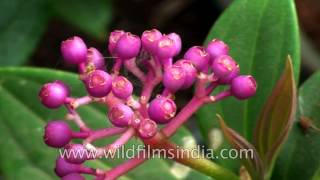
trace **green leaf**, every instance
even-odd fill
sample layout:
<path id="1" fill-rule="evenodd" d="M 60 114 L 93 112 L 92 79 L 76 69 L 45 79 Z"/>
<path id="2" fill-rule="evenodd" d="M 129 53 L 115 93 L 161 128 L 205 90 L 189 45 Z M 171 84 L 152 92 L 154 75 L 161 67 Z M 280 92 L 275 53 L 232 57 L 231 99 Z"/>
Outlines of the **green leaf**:
<path id="1" fill-rule="evenodd" d="M 107 27 L 111 21 L 111 14 L 112 16 L 111 7 L 111 0 L 67 0 L 69 1 L 61 0 L 54 0 L 52 1 L 55 13 L 63 19 L 69 23 L 84 31 L 86 33 L 96 38 L 103 40 L 107 32 Z"/>
<path id="2" fill-rule="evenodd" d="M 280 148 L 286 141 L 294 121 L 296 110 L 297 97 L 296 96 L 296 87 L 293 75 L 293 71 L 292 62 L 289 56 L 287 60 L 286 66 L 280 78 L 277 82 L 271 94 L 263 108 L 258 119 L 254 134 L 254 144 L 258 151 L 262 159 L 266 173 L 266 176 L 269 176 L 271 172 L 276 158 L 278 154 Z"/>
<path id="3" fill-rule="evenodd" d="M 221 125 L 221 129 L 222 129 L 224 134 L 230 143 L 238 152 L 239 153 L 244 150 L 250 150 L 249 157 L 245 157 L 240 159 L 242 163 L 246 168 L 246 169 L 249 173 L 252 179 L 263 179 L 264 174 L 263 163 L 257 151 L 253 145 L 248 142 L 245 138 L 240 135 L 235 131 L 227 126 L 225 123 L 223 118 L 219 115 L 217 115 Z"/>
<path id="4" fill-rule="evenodd" d="M 43 143 L 43 129 L 47 120 L 58 119 L 63 119 L 67 111 L 62 108 L 55 110 L 46 109 L 39 103 L 38 96 L 38 91 L 43 84 L 57 79 L 64 81 L 71 87 L 72 93 L 74 97 L 85 95 L 85 89 L 82 84 L 77 75 L 60 71 L 55 71 L 46 69 L 28 68 L 0 68 L 0 167 L 0 171 L 6 179 L 39 179 L 34 177 L 41 177 L 40 179 L 57 179 L 53 172 L 55 158 L 57 157 L 58 151 L 48 147 Z M 153 179 L 176 179 L 174 174 L 171 173 L 171 165 L 164 160 L 156 159 L 151 159 L 136 169 L 132 171 L 122 179 L 141 179 L 145 177 L 153 177 Z M 105 114 L 106 110 L 104 106 L 88 105 L 79 109 L 80 114 L 90 127 L 96 129 L 110 126 L 110 122 L 106 118 Z M 108 169 L 124 160 L 122 159 L 108 159 L 101 161 L 91 161 L 87 164 L 92 167 Z M 208 177 L 191 170 L 190 170 L 186 177 L 192 179 L 208 179 Z M 186 137 L 193 137 L 188 130 L 181 128 L 174 139 L 182 139 Z M 109 138 L 97 144 L 104 144 L 112 142 L 114 138 Z M 133 139 L 128 146 L 140 143 L 137 139 Z"/>
<path id="5" fill-rule="evenodd" d="M 318 169 L 318 170 L 314 176 L 313 176 L 312 180 L 320 180 L 320 169 Z"/>
<path id="6" fill-rule="evenodd" d="M 198 120 L 202 133 L 208 144 L 210 146 L 209 136 L 212 129 L 218 127 L 215 114 L 221 114 L 227 121 L 228 125 L 250 141 L 252 137 L 253 130 L 255 126 L 258 115 L 271 92 L 284 67 L 286 57 L 289 53 L 292 57 L 295 80 L 297 81 L 299 72 L 300 58 L 299 35 L 298 26 L 294 2 L 293 0 L 234 0 L 214 25 L 207 37 L 206 42 L 214 38 L 220 39 L 226 42 L 230 47 L 230 55 L 239 63 L 241 70 L 241 74 L 252 74 L 257 81 L 258 86 L 257 95 L 247 100 L 241 101 L 234 98 L 230 98 L 219 103 L 207 105 L 200 109 L 197 114 Z M 232 163 L 226 166 L 232 166 Z"/>
<path id="7" fill-rule="evenodd" d="M 287 142 L 280 152 L 279 156 L 274 169 L 274 173 L 272 179 L 278 180 L 285 179 L 305 180 L 319 177 L 320 161 L 319 157 L 320 155 L 320 133 L 318 129 L 316 129 L 320 127 L 320 110 L 319 112 L 320 104 L 319 88 L 320 86 L 320 72 L 317 72 L 308 79 L 299 89 L 298 114 L 291 133 Z M 301 120 L 307 119 L 311 120 L 306 122 L 308 122 L 309 128 L 305 128 L 308 127 L 305 123 L 301 127 Z"/>
<path id="8" fill-rule="evenodd" d="M 21 65 L 26 61 L 33 51 L 45 30 L 47 22 L 50 12 L 48 8 L 48 4 L 47 0 L 31 0 L 27 2 L 23 0 L 2 0 L 0 3 L 1 10 L 0 23 L 0 66 L 15 65 Z"/>

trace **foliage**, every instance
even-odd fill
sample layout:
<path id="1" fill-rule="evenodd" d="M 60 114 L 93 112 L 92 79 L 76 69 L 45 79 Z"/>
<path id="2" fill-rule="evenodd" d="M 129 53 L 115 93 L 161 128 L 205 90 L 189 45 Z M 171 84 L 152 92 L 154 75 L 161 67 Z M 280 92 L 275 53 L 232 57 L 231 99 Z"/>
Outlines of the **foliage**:
<path id="1" fill-rule="evenodd" d="M 89 35 L 96 38 L 101 39 L 103 38 L 107 31 L 107 26 L 111 20 L 111 6 L 110 1 L 98 0 L 89 1 L 85 0 L 73 0 L 69 1 L 57 0 L 33 0 L 26 2 L 22 0 L 2 0 L 0 3 L 0 7 L 2 8 L 0 22 L 0 65 L 20 65 L 26 62 L 36 46 L 45 31 L 50 20 L 55 17 L 59 17 L 82 30 Z"/>

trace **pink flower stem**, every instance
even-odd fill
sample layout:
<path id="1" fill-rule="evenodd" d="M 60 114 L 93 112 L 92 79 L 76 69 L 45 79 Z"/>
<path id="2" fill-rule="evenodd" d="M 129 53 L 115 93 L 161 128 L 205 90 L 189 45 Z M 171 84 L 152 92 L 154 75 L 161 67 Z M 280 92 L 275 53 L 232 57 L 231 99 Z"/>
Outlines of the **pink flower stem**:
<path id="1" fill-rule="evenodd" d="M 168 97 L 172 98 L 170 97 L 174 96 L 173 92 L 172 94 L 171 91 L 166 88 L 165 88 L 162 93 L 162 96 Z"/>
<path id="2" fill-rule="evenodd" d="M 111 134 L 115 135 L 116 134 L 121 134 L 121 136 L 112 143 L 104 147 L 97 147 L 93 146 L 90 142 L 90 140 L 87 140 L 83 143 L 85 147 L 89 150 L 95 151 L 96 153 L 94 158 L 92 159 L 96 159 L 98 157 L 103 157 L 104 154 L 105 156 L 107 152 L 113 153 L 119 148 L 125 144 L 135 135 L 135 131 L 133 127 L 129 127 L 129 128 L 121 130 L 111 130 L 114 132 L 106 132 L 106 135 L 111 136 Z M 98 137 L 99 138 L 102 136 Z M 106 137 L 105 135 L 104 137 Z"/>
<path id="3" fill-rule="evenodd" d="M 144 82 L 146 80 L 146 76 L 143 71 L 141 71 L 139 67 L 137 65 L 135 61 L 137 59 L 133 58 L 131 59 L 129 59 L 124 62 L 124 64 L 127 70 L 131 72 L 134 75 L 142 82 Z"/>
<path id="4" fill-rule="evenodd" d="M 143 60 L 142 63 L 148 70 L 148 74 L 146 74 L 147 77 L 149 73 L 150 74 L 151 73 L 154 77 L 156 73 L 156 72 L 154 68 L 154 66 L 155 66 L 153 61 L 150 59 L 145 59 L 147 60 Z"/>
<path id="5" fill-rule="evenodd" d="M 162 78 L 162 73 L 161 68 L 157 67 L 157 65 L 160 65 L 157 59 L 153 58 L 150 59 L 150 64 L 151 64 L 147 75 L 146 80 L 143 84 L 143 88 L 140 98 L 141 96 L 140 102 L 142 102 L 142 104 L 146 104 L 149 100 L 152 94 L 152 92 L 155 86 L 156 86 L 161 82 Z"/>
<path id="6" fill-rule="evenodd" d="M 206 91 L 206 86 L 207 80 L 204 78 L 206 78 L 205 75 L 206 74 L 200 73 L 200 75 L 198 75 L 198 79 L 196 83 L 195 90 L 195 91 L 194 95 L 198 97 L 202 97 L 205 96 L 206 92 L 205 89 Z"/>
<path id="7" fill-rule="evenodd" d="M 115 58 L 115 62 L 116 61 L 112 68 L 112 71 L 114 75 L 118 75 L 120 70 L 123 63 L 123 60 L 119 58 Z"/>
<path id="8" fill-rule="evenodd" d="M 205 96 L 209 94 L 213 91 L 215 87 L 219 85 L 217 82 L 218 79 L 212 74 L 206 74 L 201 72 L 198 76 L 198 81 L 197 79 L 196 86 L 195 95 L 199 97 L 201 97 Z M 208 83 L 210 83 L 208 87 L 207 86 Z"/>
<path id="9" fill-rule="evenodd" d="M 232 95 L 230 91 L 231 90 L 228 90 L 224 91 L 215 96 L 193 97 L 185 107 L 162 129 L 163 134 L 168 137 L 172 136 L 180 126 L 186 122 L 203 104 L 208 103 L 214 103 L 219 101 L 223 99 Z"/>
<path id="10" fill-rule="evenodd" d="M 204 103 L 204 99 L 203 98 L 193 97 L 185 107 L 162 129 L 163 134 L 168 137 L 169 137 L 175 133 L 177 129 L 191 117 L 203 104 Z"/>
<path id="11" fill-rule="evenodd" d="M 79 107 L 79 106 L 86 105 L 92 102 L 93 102 L 94 99 L 92 97 L 88 96 L 82 96 L 84 97 L 76 98 L 72 99 L 70 103 L 71 103 L 71 106 L 75 109 Z"/>
<path id="12" fill-rule="evenodd" d="M 65 104 L 66 107 L 68 111 L 71 116 L 70 115 L 70 119 L 74 121 L 80 129 L 81 131 L 86 132 L 90 131 L 92 130 L 88 127 L 87 126 L 82 120 L 80 116 L 76 111 L 74 108 L 72 108 L 70 104 Z"/>
<path id="13" fill-rule="evenodd" d="M 126 131 L 126 129 L 125 128 L 111 127 L 110 128 L 106 128 L 91 132 L 83 142 L 84 145 L 92 142 L 98 139 L 111 136 L 120 134 Z"/>
<path id="14" fill-rule="evenodd" d="M 73 138 L 82 139 L 87 138 L 90 134 L 90 132 L 89 131 L 83 132 L 84 131 L 80 132 L 72 132 L 72 136 Z"/>
<path id="15" fill-rule="evenodd" d="M 205 101 L 204 99 L 205 103 L 212 103 L 225 99 L 227 97 L 231 96 L 232 94 L 230 90 L 230 89 L 223 91 L 218 94 L 214 96 L 213 96 L 206 97 Z"/>
<path id="16" fill-rule="evenodd" d="M 84 166 L 81 165 L 79 171 L 78 169 L 79 173 L 87 174 L 96 175 L 97 174 L 95 169 Z"/>
<path id="17" fill-rule="evenodd" d="M 205 90 L 206 92 L 205 91 L 206 95 L 210 95 L 215 88 L 219 85 L 217 82 L 211 82 Z"/>
<path id="18" fill-rule="evenodd" d="M 172 66 L 172 58 L 168 58 L 166 59 L 161 59 L 161 60 L 163 67 L 164 70 Z"/>
<path id="19" fill-rule="evenodd" d="M 79 67 L 79 70 L 81 74 L 85 73 L 86 72 L 86 68 L 85 63 L 80 63 L 78 67 Z"/>
<path id="20" fill-rule="evenodd" d="M 111 107 L 115 105 L 120 103 L 124 103 L 124 101 L 114 96 L 112 92 L 110 92 L 107 96 L 101 99 L 100 102 L 101 103 L 105 104 L 107 107 Z"/>
<path id="21" fill-rule="evenodd" d="M 150 99 L 154 88 L 161 82 L 162 78 L 162 73 L 161 68 L 159 68 L 160 65 L 157 59 L 151 58 L 149 62 L 149 66 L 148 67 L 149 69 L 146 77 L 146 81 L 144 82 L 143 83 L 143 88 L 140 96 L 140 100 L 141 106 L 139 109 L 140 114 L 146 118 L 148 118 L 147 107 L 147 103 L 148 103 Z M 156 66 L 159 65 L 158 67 Z"/>
<path id="22" fill-rule="evenodd" d="M 119 148 L 123 145 L 127 143 L 131 138 L 132 137 L 134 136 L 135 132 L 134 128 L 130 127 L 118 138 L 118 139 L 111 144 L 106 147 L 108 149 L 115 149 Z"/>
<path id="23" fill-rule="evenodd" d="M 103 180 L 114 180 L 121 176 L 125 174 L 129 171 L 135 168 L 140 165 L 147 160 L 147 158 L 144 151 L 142 151 L 135 157 L 131 159 L 130 159 L 122 164 L 119 165 L 110 170 L 105 173 L 105 179 Z"/>
<path id="24" fill-rule="evenodd" d="M 161 66 L 160 60 L 156 57 L 155 57 L 151 59 L 153 70 L 154 68 L 155 73 L 155 77 L 158 77 L 160 80 L 159 81 L 163 80 L 162 79 L 162 69 L 160 68 Z"/>
<path id="25" fill-rule="evenodd" d="M 150 80 L 152 81 L 150 81 L 146 83 L 145 84 L 142 91 L 140 99 L 140 101 L 142 104 L 146 104 L 149 101 L 152 94 L 153 90 L 157 83 L 157 82 Z"/>
<path id="26" fill-rule="evenodd" d="M 160 149 L 166 151 L 168 154 L 172 155 L 173 159 L 178 162 L 185 165 L 214 178 L 214 179 L 225 180 L 239 180 L 238 176 L 236 175 L 231 171 L 211 161 L 200 156 L 198 157 L 200 158 L 193 158 L 188 155 L 186 150 L 180 148 L 175 144 L 169 141 L 163 134 L 159 133 L 151 139 L 145 140 L 144 139 L 144 143 L 153 149 Z"/>
<path id="27" fill-rule="evenodd" d="M 155 85 L 151 82 L 149 83 L 145 83 L 145 84 L 142 91 L 139 102 L 140 102 L 140 106 L 141 105 L 139 109 L 140 114 L 146 118 L 148 117 L 147 108 L 147 104 L 149 101 L 151 97 L 153 89 L 154 89 Z"/>

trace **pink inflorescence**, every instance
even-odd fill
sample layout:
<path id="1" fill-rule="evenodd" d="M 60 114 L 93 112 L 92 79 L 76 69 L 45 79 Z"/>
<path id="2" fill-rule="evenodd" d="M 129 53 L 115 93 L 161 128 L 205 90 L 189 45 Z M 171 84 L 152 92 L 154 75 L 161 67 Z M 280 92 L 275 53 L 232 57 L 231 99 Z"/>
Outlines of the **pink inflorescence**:
<path id="1" fill-rule="evenodd" d="M 40 89 L 39 96 L 41 103 L 48 108 L 55 109 L 64 105 L 68 112 L 66 119 L 72 121 L 79 127 L 79 131 L 72 130 L 68 123 L 62 120 L 52 120 L 45 126 L 44 141 L 48 146 L 55 148 L 64 148 L 65 155 L 57 158 L 55 169 L 56 175 L 65 180 L 80 180 L 85 178 L 81 174 L 88 174 L 94 176 L 98 179 L 115 179 L 136 166 L 142 159 L 134 159 L 121 167 L 109 170 L 93 169 L 83 165 L 84 161 L 101 158 L 105 151 L 113 151 L 126 143 L 135 136 L 146 142 L 160 134 L 169 137 L 203 104 L 216 102 L 232 95 L 241 100 L 249 98 L 256 93 L 257 83 L 251 75 L 241 75 L 239 66 L 229 53 L 229 47 L 223 41 L 215 39 L 208 43 L 207 47 L 199 46 L 194 46 L 188 49 L 182 59 L 174 59 L 181 51 L 182 44 L 180 36 L 176 33 L 162 34 L 159 30 L 153 29 L 142 33 L 141 37 L 121 30 L 116 30 L 110 33 L 107 47 L 114 60 L 113 67 L 108 71 L 105 65 L 105 58 L 95 47 L 88 48 L 82 39 L 76 36 L 63 41 L 61 45 L 61 52 L 66 64 L 78 65 L 80 78 L 87 92 L 87 96 L 77 98 L 71 97 L 69 87 L 61 81 L 48 82 Z M 104 104 L 108 109 L 106 118 L 111 126 L 96 130 L 90 129 L 77 112 L 78 107 L 94 102 Z M 194 96 L 188 104 L 179 111 L 174 101 L 175 93 L 190 88 L 195 84 Z M 128 78 L 120 74 L 123 67 L 139 79 L 143 87 L 139 97 L 133 95 L 134 88 L 133 84 Z M 97 147 L 92 144 L 96 140 L 116 135 L 120 136 L 114 142 L 103 147 Z M 228 86 L 225 90 L 213 95 L 213 90 L 220 85 Z M 163 91 L 159 94 L 153 94 L 153 89 L 162 83 Z M 82 143 L 72 143 L 72 139 L 83 139 Z M 162 129 L 158 128 L 159 123 L 163 125 Z M 144 71 L 139 67 L 144 66 Z"/>

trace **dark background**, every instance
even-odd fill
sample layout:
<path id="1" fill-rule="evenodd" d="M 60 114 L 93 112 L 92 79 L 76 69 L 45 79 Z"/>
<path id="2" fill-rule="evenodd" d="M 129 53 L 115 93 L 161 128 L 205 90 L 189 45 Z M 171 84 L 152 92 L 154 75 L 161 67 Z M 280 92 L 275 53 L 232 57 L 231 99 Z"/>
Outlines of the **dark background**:
<path id="1" fill-rule="evenodd" d="M 111 31 L 115 29 L 122 29 L 136 34 L 140 34 L 147 29 L 156 28 L 165 33 L 175 32 L 181 35 L 183 42 L 183 52 L 190 46 L 202 44 L 209 30 L 222 11 L 230 2 L 230 0 L 134 0 L 115 0 L 111 2 L 112 18 L 111 23 L 105 27 L 107 31 Z M 62 61 L 59 49 L 61 41 L 70 36 L 78 35 L 85 39 L 86 43 L 90 46 L 96 47 L 103 52 L 104 56 L 108 56 L 106 49 L 106 41 L 108 34 L 106 34 L 104 39 L 97 39 L 84 33 L 76 27 L 58 18 L 52 18 L 49 22 L 44 34 L 41 39 L 27 64 L 31 66 L 37 66 L 61 69 L 76 70 L 71 67 L 65 66 Z M 320 67 L 320 0 L 296 0 L 299 21 L 301 26 L 302 60 L 301 83 L 314 71 Z"/>

